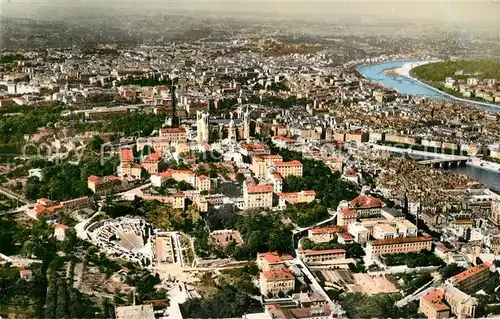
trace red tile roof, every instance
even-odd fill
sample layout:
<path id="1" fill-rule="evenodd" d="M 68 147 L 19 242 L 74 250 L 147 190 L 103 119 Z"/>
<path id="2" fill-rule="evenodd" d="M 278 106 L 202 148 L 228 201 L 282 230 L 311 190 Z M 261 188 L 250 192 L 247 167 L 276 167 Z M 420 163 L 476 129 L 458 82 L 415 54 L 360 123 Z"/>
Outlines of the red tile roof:
<path id="1" fill-rule="evenodd" d="M 133 162 L 134 158 L 134 157 L 132 149 L 128 148 L 123 148 L 121 151 L 121 161 L 124 162 Z"/>
<path id="2" fill-rule="evenodd" d="M 260 149 L 264 149 L 267 147 L 261 144 L 253 144 L 243 143 L 242 142 L 241 147 L 247 150 Z"/>
<path id="3" fill-rule="evenodd" d="M 184 126 L 180 126 L 176 128 L 164 128 L 160 129 L 160 132 L 163 133 L 179 133 L 186 132 L 186 128 L 185 130 Z"/>
<path id="4" fill-rule="evenodd" d="M 35 206 L 35 210 L 37 214 L 40 214 L 47 211 L 48 212 L 53 212 L 58 209 L 62 208 L 64 207 L 60 204 L 51 206 L 46 206 L 38 204 L 38 205 Z"/>
<path id="5" fill-rule="evenodd" d="M 332 226 L 330 227 L 320 227 L 312 228 L 311 231 L 314 234 L 335 233 L 340 233 L 348 231 L 346 230 L 348 229 L 344 226 Z"/>
<path id="6" fill-rule="evenodd" d="M 280 255 L 276 252 L 265 252 L 267 253 L 262 253 L 258 254 L 258 259 L 265 259 L 268 263 L 272 264 L 283 263 L 283 261 L 293 259 L 293 257 L 289 255 Z"/>
<path id="7" fill-rule="evenodd" d="M 95 183 L 101 181 L 102 179 L 101 177 L 93 175 L 91 175 L 88 177 L 88 181 L 90 181 Z"/>
<path id="8" fill-rule="evenodd" d="M 357 211 L 349 208 L 342 208 L 340 212 L 341 215 L 344 216 L 356 216 L 358 215 Z"/>
<path id="9" fill-rule="evenodd" d="M 454 276 L 455 282 L 458 283 L 469 278 L 474 276 L 480 273 L 487 271 L 489 272 L 489 269 L 491 265 L 487 263 L 484 263 L 473 267 L 471 267 L 460 273 Z"/>
<path id="10" fill-rule="evenodd" d="M 195 173 L 191 170 L 180 170 L 168 169 L 168 170 L 157 174 L 157 175 L 163 177 L 167 177 L 176 174 L 186 174 L 191 175 Z"/>
<path id="11" fill-rule="evenodd" d="M 279 159 L 280 161 L 282 160 L 282 156 L 278 154 L 264 154 L 257 156 L 263 159 Z"/>
<path id="12" fill-rule="evenodd" d="M 149 154 L 144 161 L 145 162 L 159 162 L 161 159 L 160 153 L 154 152 L 150 154 Z"/>
<path id="13" fill-rule="evenodd" d="M 342 232 L 337 235 L 341 236 L 343 239 L 348 240 L 353 239 L 354 237 L 348 233 L 346 232 Z"/>
<path id="14" fill-rule="evenodd" d="M 261 184 L 259 185 L 248 185 L 247 188 L 248 193 L 262 193 L 273 192 L 274 188 L 275 187 L 271 184 Z"/>
<path id="15" fill-rule="evenodd" d="M 277 180 L 282 180 L 283 178 L 281 174 L 276 172 L 272 174 L 273 178 Z"/>
<path id="16" fill-rule="evenodd" d="M 359 208 L 363 209 L 376 208 L 382 207 L 383 203 L 381 200 L 369 195 L 361 195 L 356 198 L 350 201 L 349 204 L 350 207 L 355 209 L 359 209 Z"/>
<path id="17" fill-rule="evenodd" d="M 20 271 L 20 276 L 23 276 L 21 277 L 29 275 L 33 272 L 31 270 L 23 269 L 21 270 Z"/>
<path id="18" fill-rule="evenodd" d="M 268 281 L 272 281 L 277 280 L 275 281 L 284 280 L 293 280 L 294 278 L 293 274 L 287 269 L 276 269 L 278 270 L 263 271 L 262 274 Z"/>
<path id="19" fill-rule="evenodd" d="M 376 240 L 370 241 L 369 242 L 372 246 L 387 245 L 395 244 L 410 243 L 423 242 L 427 242 L 432 241 L 432 237 L 422 236 L 419 236 L 415 237 L 405 237 L 401 238 L 383 239 Z"/>
<path id="20" fill-rule="evenodd" d="M 422 297 L 428 302 L 431 303 L 433 308 L 439 311 L 451 310 L 450 309 L 450 307 L 446 305 L 443 301 L 445 297 L 445 294 L 443 290 L 439 289 L 434 289 L 429 292 Z"/>
<path id="21" fill-rule="evenodd" d="M 303 166 L 303 165 L 300 161 L 296 160 L 292 160 L 294 161 L 286 162 L 276 162 L 275 161 L 274 166 L 279 167 L 284 167 L 299 166 Z"/>

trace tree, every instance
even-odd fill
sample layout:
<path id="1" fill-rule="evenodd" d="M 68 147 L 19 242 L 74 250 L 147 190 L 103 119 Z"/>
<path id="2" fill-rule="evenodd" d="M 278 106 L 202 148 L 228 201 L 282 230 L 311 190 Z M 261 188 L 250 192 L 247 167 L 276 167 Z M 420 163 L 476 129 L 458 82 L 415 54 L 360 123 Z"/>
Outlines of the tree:
<path id="1" fill-rule="evenodd" d="M 101 148 L 104 142 L 100 136 L 94 136 L 90 142 L 89 145 L 90 149 L 94 151 L 99 152 L 101 151 Z"/>
<path id="2" fill-rule="evenodd" d="M 56 318 L 68 318 L 68 301 L 67 284 L 65 279 L 60 277 L 57 281 L 57 301 L 56 314 Z"/>
<path id="3" fill-rule="evenodd" d="M 45 310 L 45 317 L 48 318 L 56 318 L 57 298 L 57 284 L 56 280 L 53 276 L 49 281 L 49 285 L 47 291 L 46 303 Z"/>
<path id="4" fill-rule="evenodd" d="M 462 267 L 455 263 L 450 263 L 452 264 L 449 264 L 440 269 L 439 272 L 443 280 L 451 277 L 455 275 L 464 271 L 465 271 L 465 268 Z"/>

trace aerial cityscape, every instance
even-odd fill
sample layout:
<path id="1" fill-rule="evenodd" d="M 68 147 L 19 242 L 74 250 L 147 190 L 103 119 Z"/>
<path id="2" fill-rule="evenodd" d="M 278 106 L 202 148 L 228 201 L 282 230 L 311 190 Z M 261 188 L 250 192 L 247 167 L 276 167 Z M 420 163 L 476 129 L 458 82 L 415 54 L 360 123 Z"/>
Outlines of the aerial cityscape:
<path id="1" fill-rule="evenodd" d="M 339 2 L 207 0 L 165 3 L 127 0 L 102 2 L 14 1 L 2 2 L 0 48 L 0 318 L 90 318 L 137 319 L 172 318 L 322 319 L 337 318 L 500 318 L 500 1 L 473 2 Z"/>

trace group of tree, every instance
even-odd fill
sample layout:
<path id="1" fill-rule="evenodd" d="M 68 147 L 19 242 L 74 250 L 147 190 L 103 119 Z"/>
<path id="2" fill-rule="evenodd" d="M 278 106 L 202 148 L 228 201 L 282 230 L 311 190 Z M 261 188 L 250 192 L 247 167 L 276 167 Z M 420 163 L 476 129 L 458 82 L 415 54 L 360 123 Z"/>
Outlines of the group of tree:
<path id="1" fill-rule="evenodd" d="M 390 254 L 382 255 L 381 259 L 384 264 L 388 266 L 394 266 L 405 265 L 410 268 L 432 266 L 439 266 L 443 265 L 443 261 L 433 253 L 427 250 L 423 250 L 418 253 L 406 253 Z"/>
<path id="2" fill-rule="evenodd" d="M 328 218 L 329 214 L 327 209 L 327 207 L 314 201 L 313 202 L 304 204 L 288 205 L 284 213 L 296 224 L 301 227 L 305 227 L 310 226 Z"/>
<path id="3" fill-rule="evenodd" d="M 417 67 L 412 70 L 412 74 L 421 79 L 430 82 L 443 82 L 447 77 L 451 77 L 459 79 L 465 79 L 471 77 L 479 77 L 483 79 L 487 79 L 491 78 L 496 79 L 500 79 L 500 61 L 496 60 L 458 60 L 454 61 L 443 61 L 422 65 Z M 457 74 L 457 71 L 463 71 L 462 74 Z"/>
<path id="4" fill-rule="evenodd" d="M 86 195 L 91 195 L 91 191 L 88 189 L 87 180 L 90 175 L 105 176 L 113 174 L 119 162 L 119 158 L 115 156 L 102 161 L 100 157 L 93 157 L 89 156 L 81 159 L 78 166 L 65 161 L 58 165 L 50 162 L 45 162 L 42 172 L 43 176 L 43 182 L 36 177 L 30 177 L 25 186 L 25 196 L 29 199 L 36 199 L 42 197 L 48 197 L 54 200 L 63 200 L 80 197 Z"/>
<path id="5" fill-rule="evenodd" d="M 211 298 L 197 299 L 190 299 L 183 304 L 182 305 L 182 310 L 184 317 L 191 318 L 232 318 L 241 317 L 248 312 L 253 302 L 251 297 L 232 286 L 224 283 L 219 289 L 217 294 Z"/>
<path id="6" fill-rule="evenodd" d="M 244 240 L 244 244 L 240 246 L 233 244 L 228 245 L 224 250 L 214 247 L 209 238 L 208 229 L 204 228 L 199 228 L 194 232 L 195 240 L 195 248 L 198 247 L 197 251 L 201 251 L 209 249 L 210 254 L 214 254 L 220 256 L 230 256 L 240 260 L 247 260 L 254 259 L 257 253 L 272 251 L 276 251 L 282 253 L 291 253 L 293 250 L 291 238 L 292 234 L 290 226 L 284 225 L 279 215 L 275 215 L 253 211 L 249 211 L 244 214 L 238 215 L 234 213 L 231 209 L 223 209 L 217 210 L 211 209 L 205 216 L 205 220 L 210 230 L 229 229 L 234 229 L 240 232 Z"/>
<path id="7" fill-rule="evenodd" d="M 21 61 L 25 59 L 25 58 L 23 55 L 19 54 L 5 54 L 0 57 L 0 63 L 4 64 L 5 63 L 11 63 L 15 61 Z"/>
<path id="8" fill-rule="evenodd" d="M 485 317 L 490 317 L 494 315 L 500 315 L 500 276 L 496 273 L 492 273 L 489 279 L 481 285 L 481 291 L 473 295 L 474 297 L 478 298 L 479 304 L 478 308 L 476 312 L 476 317 L 480 318 Z"/>
<path id="9" fill-rule="evenodd" d="M 168 296 L 167 292 L 163 289 L 155 287 L 161 283 L 160 278 L 158 274 L 152 274 L 148 271 L 140 270 L 133 274 L 129 273 L 126 279 L 126 283 L 136 288 L 135 290 L 136 298 L 137 302 L 141 303 L 147 300 L 153 300 L 166 299 Z"/>
<path id="10" fill-rule="evenodd" d="M 464 267 L 462 267 L 455 263 L 451 263 L 447 265 L 446 265 L 439 270 L 439 272 L 443 280 L 449 278 L 458 274 L 466 270 Z"/>
<path id="11" fill-rule="evenodd" d="M 298 160 L 303 163 L 303 177 L 293 176 L 286 177 L 283 184 L 283 192 L 297 192 L 303 190 L 316 190 L 317 196 L 320 200 L 321 204 L 329 208 L 336 209 L 340 200 L 349 200 L 355 198 L 359 193 L 359 188 L 354 184 L 344 181 L 340 179 L 340 172 L 333 173 L 323 162 L 304 158 L 301 153 L 284 149 L 272 148 L 272 154 L 279 154 L 283 157 L 284 161 Z"/>
<path id="12" fill-rule="evenodd" d="M 75 129 L 79 132 L 85 132 L 90 130 L 102 132 L 106 132 L 119 133 L 125 136 L 147 136 L 164 124 L 164 117 L 153 114 L 149 114 L 134 112 L 123 114 L 124 115 L 110 117 L 100 122 L 95 123 L 81 122 L 75 124 Z"/>
<path id="13" fill-rule="evenodd" d="M 211 178 L 217 178 L 219 175 L 226 176 L 229 174 L 229 170 L 227 167 L 221 166 L 216 166 L 215 164 L 211 163 L 207 165 L 199 165 L 196 171 L 194 172 L 198 175 L 205 175 Z"/>
<path id="14" fill-rule="evenodd" d="M 402 298 L 399 293 L 393 294 L 379 294 L 371 295 L 359 293 L 353 293 L 349 294 L 344 294 L 340 296 L 340 302 L 343 308 L 346 312 L 346 317 L 351 318 L 364 318 L 368 319 L 375 318 L 413 318 L 424 317 L 422 316 L 417 316 L 418 310 L 418 302 L 413 302 L 406 306 L 401 308 L 396 306 L 395 303 Z"/>
<path id="15" fill-rule="evenodd" d="M 429 272 L 417 272 L 415 273 L 406 273 L 395 275 L 391 277 L 397 286 L 404 290 L 405 294 L 410 294 L 416 291 L 434 279 Z"/>
<path id="16" fill-rule="evenodd" d="M 24 134 L 33 134 L 41 127 L 58 122 L 61 118 L 62 107 L 39 107 L 23 106 L 19 107 L 7 108 L 0 110 L 0 153 L 9 154 L 20 154 L 26 142 L 24 139 Z M 12 112 L 16 113 L 16 116 L 5 115 Z"/>

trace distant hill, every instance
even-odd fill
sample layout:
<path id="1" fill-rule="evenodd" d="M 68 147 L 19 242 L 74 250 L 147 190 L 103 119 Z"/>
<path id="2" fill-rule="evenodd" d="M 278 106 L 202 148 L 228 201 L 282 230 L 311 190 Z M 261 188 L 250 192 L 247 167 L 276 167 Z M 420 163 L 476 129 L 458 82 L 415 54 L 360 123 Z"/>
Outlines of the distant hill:
<path id="1" fill-rule="evenodd" d="M 431 63 L 419 66 L 411 70 L 412 75 L 427 82 L 443 82 L 446 77 L 452 77 L 456 79 L 466 79 L 470 77 L 476 77 L 482 79 L 495 79 L 500 80 L 500 60 L 459 60 L 455 61 L 446 61 Z"/>

